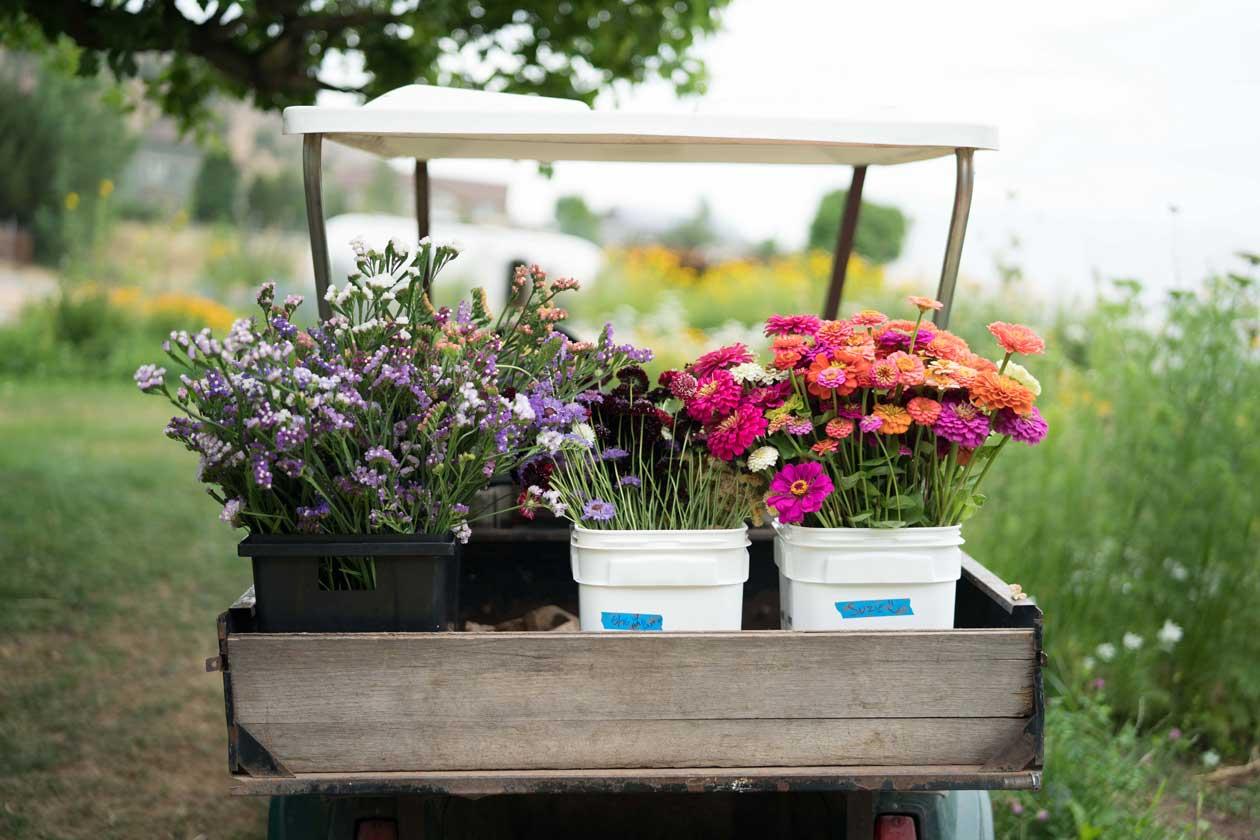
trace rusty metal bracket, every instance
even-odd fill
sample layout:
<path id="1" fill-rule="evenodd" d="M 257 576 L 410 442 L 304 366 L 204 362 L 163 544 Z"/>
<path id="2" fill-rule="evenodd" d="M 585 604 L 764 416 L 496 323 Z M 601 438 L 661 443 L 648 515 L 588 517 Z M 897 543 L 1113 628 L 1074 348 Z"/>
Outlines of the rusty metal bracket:
<path id="1" fill-rule="evenodd" d="M 252 735 L 247 728 L 239 724 L 234 724 L 230 734 L 235 743 L 236 768 L 233 772 L 243 772 L 255 778 L 290 778 L 294 775 L 280 762 Z"/>

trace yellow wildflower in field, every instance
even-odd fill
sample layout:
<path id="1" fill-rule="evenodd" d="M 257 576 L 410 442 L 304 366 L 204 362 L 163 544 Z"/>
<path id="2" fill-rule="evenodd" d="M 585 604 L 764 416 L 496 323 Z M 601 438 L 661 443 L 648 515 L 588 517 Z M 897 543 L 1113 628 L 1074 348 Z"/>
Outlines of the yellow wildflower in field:
<path id="1" fill-rule="evenodd" d="M 100 198 L 107 199 L 111 195 L 115 188 L 114 182 L 110 179 L 104 179 L 100 182 L 98 190 Z"/>
<path id="2" fill-rule="evenodd" d="M 72 191 L 65 196 L 65 205 L 66 209 L 72 212 L 76 210 L 80 203 L 80 195 L 76 192 Z"/>
<path id="3" fill-rule="evenodd" d="M 188 328 L 196 329 L 206 325 L 217 333 L 226 332 L 236 318 L 235 313 L 216 301 L 200 296 L 182 292 L 166 292 L 147 298 L 139 287 L 129 286 L 110 289 L 107 294 L 107 300 L 112 307 L 145 317 L 159 317 L 187 324 Z"/>

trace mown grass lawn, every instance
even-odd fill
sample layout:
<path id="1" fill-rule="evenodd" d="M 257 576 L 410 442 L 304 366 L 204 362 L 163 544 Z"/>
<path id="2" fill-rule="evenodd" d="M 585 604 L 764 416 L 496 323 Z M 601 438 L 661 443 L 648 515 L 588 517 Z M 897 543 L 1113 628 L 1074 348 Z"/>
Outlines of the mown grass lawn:
<path id="1" fill-rule="evenodd" d="M 215 615 L 248 585 L 248 567 L 233 556 L 234 535 L 216 519 L 216 505 L 195 485 L 193 458 L 160 435 L 167 416 L 161 404 L 124 385 L 0 383 L 0 569 L 0 836 L 17 838 L 262 837 L 265 802 L 228 797 L 222 696 L 219 677 L 204 673 L 203 660 L 216 651 Z"/>

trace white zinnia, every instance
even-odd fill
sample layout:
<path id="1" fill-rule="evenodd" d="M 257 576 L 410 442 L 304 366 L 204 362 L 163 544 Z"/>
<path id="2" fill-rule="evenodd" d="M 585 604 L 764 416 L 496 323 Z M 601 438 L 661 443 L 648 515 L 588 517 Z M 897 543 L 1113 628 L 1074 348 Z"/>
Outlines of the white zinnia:
<path id="1" fill-rule="evenodd" d="M 1041 395 L 1042 389 L 1040 382 L 1025 368 L 1021 365 L 1013 361 L 1008 361 L 1004 373 L 1031 391 L 1037 396 Z M 1001 365 L 1001 360 L 998 360 L 997 364 Z"/>
<path id="2" fill-rule="evenodd" d="M 755 472 L 759 472 L 768 469 L 777 463 L 779 456 L 778 450 L 773 446 L 766 445 L 755 450 L 748 456 L 747 465 L 750 471 Z"/>
<path id="3" fill-rule="evenodd" d="M 765 369 L 759 364 L 755 362 L 748 362 L 733 366 L 728 370 L 737 383 L 752 383 L 756 384 L 765 381 L 767 377 Z"/>
<path id="4" fill-rule="evenodd" d="M 1115 657 L 1117 650 L 1114 644 L 1106 642 L 1098 645 L 1096 649 L 1096 653 L 1099 659 L 1104 662 L 1109 662 Z"/>
<path id="5" fill-rule="evenodd" d="M 1135 651 L 1141 648 L 1144 642 L 1143 637 L 1131 632 L 1126 632 L 1123 637 L 1123 644 L 1126 649 Z"/>
<path id="6" fill-rule="evenodd" d="M 1178 625 L 1170 620 L 1166 620 L 1158 632 L 1157 637 L 1160 643 L 1168 647 L 1176 645 L 1183 638 L 1183 629 Z"/>

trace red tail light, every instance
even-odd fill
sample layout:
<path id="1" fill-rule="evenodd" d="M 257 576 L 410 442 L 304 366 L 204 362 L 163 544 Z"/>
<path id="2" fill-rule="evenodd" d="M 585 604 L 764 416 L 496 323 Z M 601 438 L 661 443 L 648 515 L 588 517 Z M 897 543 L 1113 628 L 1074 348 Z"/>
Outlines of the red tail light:
<path id="1" fill-rule="evenodd" d="M 881 815 L 876 818 L 874 836 L 875 840 L 918 840 L 917 829 L 913 817 L 905 815 Z"/>
<path id="2" fill-rule="evenodd" d="M 361 820 L 357 825 L 355 836 L 355 840 L 397 840 L 397 826 L 395 820 L 373 818 Z"/>

